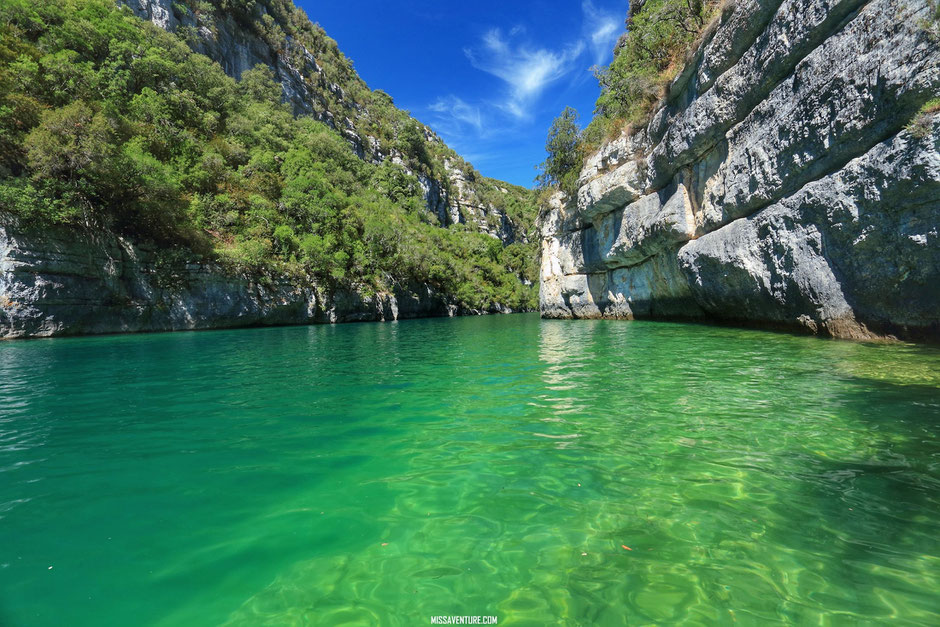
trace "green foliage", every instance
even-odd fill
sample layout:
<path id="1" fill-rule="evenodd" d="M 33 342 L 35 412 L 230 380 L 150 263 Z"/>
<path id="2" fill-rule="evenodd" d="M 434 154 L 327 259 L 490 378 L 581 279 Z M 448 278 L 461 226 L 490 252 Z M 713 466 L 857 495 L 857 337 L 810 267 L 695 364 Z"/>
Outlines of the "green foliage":
<path id="1" fill-rule="evenodd" d="M 275 80 L 269 69 L 263 66 L 259 66 L 243 73 L 238 85 L 238 92 L 240 97 L 261 104 L 275 102 L 281 98 L 281 86 Z"/>
<path id="2" fill-rule="evenodd" d="M 282 99 L 281 88 L 266 66 L 250 70 L 236 83 L 215 62 L 193 52 L 185 42 L 194 32 L 168 33 L 137 18 L 111 0 L 0 0 L 0 210 L 37 223 L 98 224 L 157 242 L 166 253 L 167 273 L 183 248 L 203 252 L 233 267 L 259 273 L 296 273 L 325 285 L 355 285 L 368 291 L 385 290 L 407 281 L 427 282 L 471 307 L 487 307 L 496 302 L 516 308 L 535 306 L 535 272 L 535 244 L 502 245 L 496 240 L 458 225 L 443 230 L 425 207 L 417 176 L 388 160 L 379 165 L 361 161 L 338 132 L 310 118 L 296 118 Z M 258 33 L 302 68 L 308 61 L 302 47 L 313 53 L 323 73 L 307 73 L 337 121 L 347 114 L 361 135 L 372 134 L 389 149 L 398 150 L 411 171 L 443 179 L 443 159 L 461 160 L 382 92 L 370 92 L 330 38 L 287 0 L 179 0 L 173 11 L 211 30 L 224 10 Z M 520 224 L 531 224 L 535 212 L 531 192 L 480 180 L 480 194 Z"/>
<path id="3" fill-rule="evenodd" d="M 928 5 L 928 16 L 920 21 L 920 25 L 927 33 L 930 38 L 935 42 L 940 42 L 940 0 L 929 0 Z"/>
<path id="4" fill-rule="evenodd" d="M 907 129 L 915 138 L 922 139 L 929 134 L 933 126 L 933 119 L 937 113 L 940 113 L 940 98 L 935 98 L 925 103 L 907 126 Z"/>
<path id="5" fill-rule="evenodd" d="M 80 206 L 65 193 L 59 198 L 49 198 L 41 192 L 28 179 L 17 177 L 12 178 L 0 178 L 0 209 L 4 210 L 32 222 L 42 224 L 56 224 L 79 223 L 83 218 Z"/>
<path id="6" fill-rule="evenodd" d="M 665 87 L 674 76 L 703 31 L 718 9 L 719 0 L 648 0 L 629 21 L 627 35 L 622 39 L 611 65 L 596 71 L 602 92 L 595 107 L 597 115 L 608 120 L 622 120 L 618 128 L 625 123 L 641 123 L 662 95 Z"/>
<path id="7" fill-rule="evenodd" d="M 415 168 L 427 174 L 431 174 L 433 169 L 433 162 L 428 150 L 427 142 L 423 131 L 415 121 L 409 120 L 404 126 L 399 134 L 399 148 L 402 153 L 410 156 L 414 162 Z"/>
<path id="8" fill-rule="evenodd" d="M 562 114 L 554 120 L 548 134 L 546 144 L 547 160 L 540 165 L 541 172 L 537 181 L 542 188 L 555 184 L 569 196 L 575 193 L 582 160 L 579 148 L 580 140 L 579 116 L 576 110 L 570 107 L 566 107 Z"/>
<path id="9" fill-rule="evenodd" d="M 112 137 L 113 131 L 111 122 L 100 111 L 96 111 L 83 101 L 79 100 L 60 108 L 43 111 L 39 125 L 26 136 L 24 144 L 27 154 L 27 162 L 36 178 L 61 179 L 68 183 L 81 186 L 84 181 L 91 186 L 103 184 L 113 169 L 116 147 Z"/>

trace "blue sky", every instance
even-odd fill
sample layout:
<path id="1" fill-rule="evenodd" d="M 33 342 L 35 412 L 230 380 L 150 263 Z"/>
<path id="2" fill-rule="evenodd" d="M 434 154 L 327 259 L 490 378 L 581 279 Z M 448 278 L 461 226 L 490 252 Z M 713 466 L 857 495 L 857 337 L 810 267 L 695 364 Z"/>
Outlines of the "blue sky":
<path id="1" fill-rule="evenodd" d="M 623 31 L 627 8 L 627 0 L 483 0 L 458 2 L 453 0 L 408 0 L 402 3 L 385 0 L 328 1 L 296 0 L 312 20 L 319 23 L 353 61 L 358 72 L 372 89 L 384 89 L 397 104 L 431 127 L 485 175 L 528 187 L 532 186 L 537 164 L 544 160 L 545 136 L 552 121 L 567 104 L 579 109 L 583 126 L 590 121 L 598 89 L 590 67 L 610 63 L 614 42 Z"/>

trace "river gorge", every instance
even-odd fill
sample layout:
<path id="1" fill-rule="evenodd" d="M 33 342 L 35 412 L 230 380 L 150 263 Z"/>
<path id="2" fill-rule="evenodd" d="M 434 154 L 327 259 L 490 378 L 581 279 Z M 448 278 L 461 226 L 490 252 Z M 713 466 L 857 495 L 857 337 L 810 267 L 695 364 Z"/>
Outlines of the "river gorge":
<path id="1" fill-rule="evenodd" d="M 0 0 L 0 625 L 12 627 L 499 624 L 518 625 L 940 625 L 940 0 L 610 0 L 452 3 L 363 1 L 355 6 L 287 0 Z M 356 55 L 357 67 L 319 22 L 322 17 Z M 444 140 L 497 175 L 491 179 Z"/>

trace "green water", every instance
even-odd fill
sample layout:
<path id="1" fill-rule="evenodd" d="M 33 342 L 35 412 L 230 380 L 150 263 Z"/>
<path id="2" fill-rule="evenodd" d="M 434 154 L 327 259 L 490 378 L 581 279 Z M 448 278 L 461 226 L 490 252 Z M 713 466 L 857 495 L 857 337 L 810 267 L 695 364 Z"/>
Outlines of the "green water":
<path id="1" fill-rule="evenodd" d="M 500 625 L 741 624 L 939 624 L 940 612 L 940 349 L 871 345 L 693 325 L 610 322 L 544 322 L 531 315 L 484 318 L 0 343 L 0 624 L 9 626 L 158 625 L 423 625 L 434 615 L 496 615 Z"/>

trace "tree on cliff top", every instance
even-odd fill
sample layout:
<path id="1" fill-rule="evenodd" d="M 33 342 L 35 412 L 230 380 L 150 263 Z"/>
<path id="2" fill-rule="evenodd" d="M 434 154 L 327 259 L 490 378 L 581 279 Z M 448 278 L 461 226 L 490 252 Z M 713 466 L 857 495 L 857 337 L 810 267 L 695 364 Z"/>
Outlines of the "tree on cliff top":
<path id="1" fill-rule="evenodd" d="M 576 190 L 581 162 L 579 147 L 580 138 L 579 115 L 575 109 L 569 106 L 553 122 L 549 130 L 546 146 L 547 158 L 539 167 L 540 173 L 536 180 L 539 187 L 544 188 L 555 184 L 568 195 L 573 195 Z"/>

